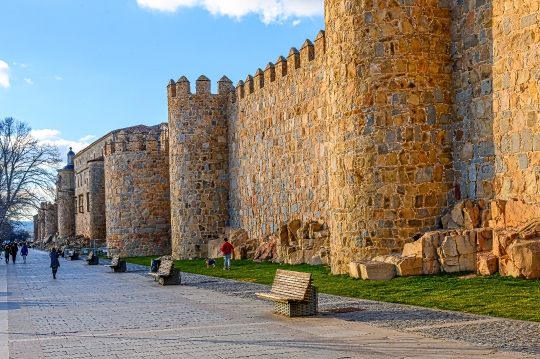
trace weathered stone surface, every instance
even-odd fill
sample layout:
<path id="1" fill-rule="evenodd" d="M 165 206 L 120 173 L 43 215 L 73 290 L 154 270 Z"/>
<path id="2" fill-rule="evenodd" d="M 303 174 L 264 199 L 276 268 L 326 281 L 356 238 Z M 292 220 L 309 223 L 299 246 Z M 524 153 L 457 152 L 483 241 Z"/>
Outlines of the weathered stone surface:
<path id="1" fill-rule="evenodd" d="M 390 280 L 396 276 L 396 266 L 389 263 L 381 262 L 365 261 L 358 264 L 360 271 L 362 279 L 367 280 L 373 280 L 377 281 L 382 280 Z"/>
<path id="2" fill-rule="evenodd" d="M 407 276 L 417 276 L 423 274 L 423 259 L 420 257 L 403 257 L 395 264 L 396 268 L 396 272 L 398 276 L 406 277 Z"/>
<path id="3" fill-rule="evenodd" d="M 510 275 L 523 277 L 527 279 L 535 279 L 540 278 L 540 239 L 527 240 L 517 239 L 507 248 L 508 255 L 515 268 Z"/>
<path id="4" fill-rule="evenodd" d="M 351 276 L 353 278 L 361 278 L 360 262 L 355 261 L 351 261 L 349 264 L 349 276 Z"/>
<path id="5" fill-rule="evenodd" d="M 431 259 L 425 258 L 422 261 L 422 271 L 424 275 L 435 275 L 439 274 L 441 270 L 440 268 L 440 264 L 439 260 L 435 259 Z"/>
<path id="6" fill-rule="evenodd" d="M 536 219 L 540 217 L 540 206 L 537 206 L 524 203 L 522 201 L 510 200 L 506 202 L 504 214 L 505 214 L 505 223 L 507 227 L 513 227 L 518 226 L 532 220 Z"/>
<path id="7" fill-rule="evenodd" d="M 516 267 L 511 259 L 506 255 L 507 256 L 499 257 L 499 272 L 501 276 L 505 276 L 520 277 L 520 273 L 519 268 Z"/>
<path id="8" fill-rule="evenodd" d="M 491 229 L 487 229 L 477 232 L 477 252 L 479 252 L 492 251 L 493 247 L 493 230 Z"/>
<path id="9" fill-rule="evenodd" d="M 89 161 L 90 174 L 94 165 L 100 171 L 104 184 L 104 194 L 103 203 L 105 210 L 107 247 L 122 257 L 156 255 L 171 254 L 171 224 L 169 173 L 169 157 L 168 146 L 159 146 L 158 142 L 164 143 L 168 141 L 167 124 L 152 126 L 137 126 L 113 132 L 107 137 L 102 161 Z M 201 242 L 192 247 L 193 250 L 203 250 L 207 256 L 207 243 Z M 95 207 L 91 213 L 91 218 L 98 218 L 100 209 Z M 99 189 L 95 189 L 90 192 L 99 193 Z M 188 257 L 194 257 L 185 252 Z"/>
<path id="10" fill-rule="evenodd" d="M 212 240 L 208 241 L 208 258 L 213 259 L 218 258 L 222 256 L 220 249 L 223 243 L 223 241 L 219 239 L 214 239 L 216 240 Z"/>
<path id="11" fill-rule="evenodd" d="M 477 261 L 476 270 L 478 274 L 485 275 L 492 275 L 498 271 L 498 258 L 491 252 L 478 252 L 477 255 Z"/>
<path id="12" fill-rule="evenodd" d="M 259 262 L 272 260 L 275 258 L 276 254 L 276 245 L 275 241 L 269 241 L 258 247 L 254 255 L 253 259 L 255 262 Z"/>

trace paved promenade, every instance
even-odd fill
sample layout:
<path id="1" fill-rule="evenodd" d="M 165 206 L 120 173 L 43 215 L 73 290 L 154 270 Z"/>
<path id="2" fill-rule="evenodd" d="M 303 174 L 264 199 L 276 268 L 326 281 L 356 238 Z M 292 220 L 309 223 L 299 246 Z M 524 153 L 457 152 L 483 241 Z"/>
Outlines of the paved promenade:
<path id="1" fill-rule="evenodd" d="M 276 316 L 272 313 L 273 303 L 254 299 L 236 282 L 209 279 L 203 276 L 185 276 L 188 285 L 161 287 L 150 278 L 143 275 L 144 268 L 130 267 L 140 272 L 112 274 L 103 266 L 87 266 L 85 261 L 67 261 L 62 259 L 57 280 L 53 280 L 48 265 L 48 253 L 32 250 L 26 263 L 0 264 L 0 358 L 16 358 L 183 358 L 423 358 L 534 358 L 532 354 L 496 350 L 489 347 L 426 337 L 421 331 L 401 330 L 371 324 L 343 314 L 326 314 L 312 318 L 289 319 Z M 322 295 L 321 304 L 322 309 L 334 306 L 342 300 Z M 437 328 L 452 326 L 451 314 L 448 320 Z M 225 283 L 221 291 L 215 290 L 218 283 Z M 478 325 L 490 318 L 476 319 Z"/>

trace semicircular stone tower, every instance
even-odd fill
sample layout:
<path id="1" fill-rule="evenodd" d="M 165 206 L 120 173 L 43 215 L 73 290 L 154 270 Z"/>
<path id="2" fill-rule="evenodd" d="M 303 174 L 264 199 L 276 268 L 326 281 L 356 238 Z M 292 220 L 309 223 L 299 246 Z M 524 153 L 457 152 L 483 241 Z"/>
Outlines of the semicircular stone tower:
<path id="1" fill-rule="evenodd" d="M 333 273 L 348 273 L 348 261 L 401 251 L 404 241 L 415 239 L 421 233 L 438 227 L 442 210 L 447 204 L 447 195 L 452 186 L 451 121 L 451 89 L 450 26 L 451 22 L 449 2 L 436 0 L 406 1 L 393 0 L 371 1 L 325 0 L 328 67 L 331 85 L 327 94 L 329 106 L 329 194 L 331 213 L 330 222 Z"/>
<path id="2" fill-rule="evenodd" d="M 170 216 L 169 199 L 170 201 L 168 142 L 166 123 L 152 127 L 142 126 L 136 126 L 122 130 L 112 135 L 105 145 L 104 155 L 105 173 L 105 210 L 107 226 L 106 233 L 107 245 L 111 255 L 130 256 L 141 256 L 170 254 L 171 249 L 170 234 Z"/>
<path id="3" fill-rule="evenodd" d="M 209 240 L 218 238 L 223 232 L 229 218 L 228 206 L 229 188 L 228 161 L 228 129 L 227 104 L 230 93 L 233 89 L 232 82 L 225 77 L 218 82 L 218 94 L 212 94 L 210 80 L 203 75 L 196 81 L 196 94 L 191 94 L 189 81 L 183 76 L 175 83 L 172 79 L 168 87 L 170 146 L 170 153 L 172 252 L 175 259 L 200 258 L 207 256 L 207 245 Z"/>

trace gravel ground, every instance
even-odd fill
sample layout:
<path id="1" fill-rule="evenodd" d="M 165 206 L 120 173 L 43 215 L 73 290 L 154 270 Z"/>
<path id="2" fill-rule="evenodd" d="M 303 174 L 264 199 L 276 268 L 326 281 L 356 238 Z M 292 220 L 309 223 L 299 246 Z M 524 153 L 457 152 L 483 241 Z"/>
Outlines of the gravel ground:
<path id="1" fill-rule="evenodd" d="M 398 304 L 372 301 L 324 294 L 319 294 L 319 310 L 321 314 L 338 318 L 349 321 L 361 322 L 375 326 L 403 331 L 420 333 L 427 337 L 449 339 L 509 351 L 516 351 L 540 356 L 540 323 L 512 320 L 455 312 L 417 307 Z M 187 273 L 181 273 L 182 284 L 238 297 L 260 300 L 254 293 L 267 291 L 271 288 L 266 285 L 242 282 L 214 277 Z M 145 275 L 149 271 L 149 267 L 128 263 L 128 271 Z M 108 260 L 99 259 L 102 264 L 108 264 Z M 341 309 L 344 313 L 330 312 Z"/>

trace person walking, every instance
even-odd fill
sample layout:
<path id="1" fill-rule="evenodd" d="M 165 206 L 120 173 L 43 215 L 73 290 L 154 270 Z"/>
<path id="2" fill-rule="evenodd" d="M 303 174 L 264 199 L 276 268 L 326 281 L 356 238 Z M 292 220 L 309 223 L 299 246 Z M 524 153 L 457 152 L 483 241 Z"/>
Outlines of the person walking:
<path id="1" fill-rule="evenodd" d="M 223 254 L 224 258 L 224 270 L 230 270 L 230 269 L 231 263 L 230 265 L 231 257 L 232 252 L 233 254 L 234 249 L 232 245 L 228 242 L 228 238 L 224 238 L 224 242 L 220 249 Z"/>
<path id="2" fill-rule="evenodd" d="M 60 265 L 59 259 L 59 255 L 56 251 L 56 247 L 52 247 L 49 255 L 51 263 L 50 266 L 52 269 L 53 279 L 56 279 L 56 276 L 58 268 Z"/>
<path id="3" fill-rule="evenodd" d="M 13 265 L 14 264 L 15 264 L 18 251 L 18 247 L 16 243 L 13 243 L 11 246 L 10 250 L 12 258 Z"/>
<path id="4" fill-rule="evenodd" d="M 26 264 L 26 258 L 28 254 L 28 246 L 27 248 L 26 243 L 23 243 L 22 247 L 20 252 L 23 259 L 24 264 Z"/>
<path id="5" fill-rule="evenodd" d="M 4 249 L 5 261 L 7 265 L 9 262 L 10 248 L 9 244 L 6 244 L 4 247 Z"/>

